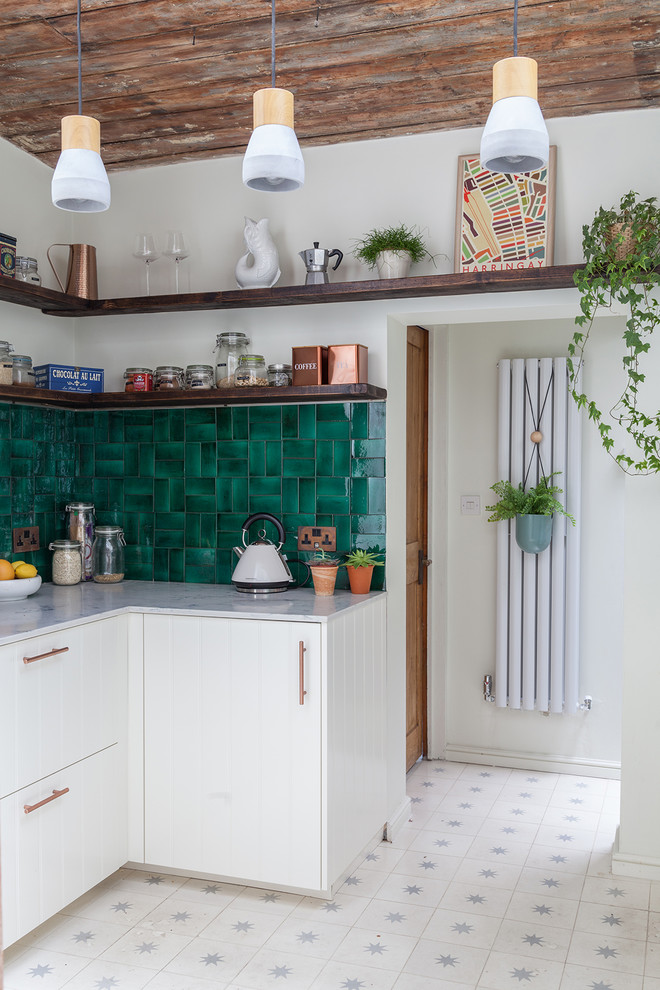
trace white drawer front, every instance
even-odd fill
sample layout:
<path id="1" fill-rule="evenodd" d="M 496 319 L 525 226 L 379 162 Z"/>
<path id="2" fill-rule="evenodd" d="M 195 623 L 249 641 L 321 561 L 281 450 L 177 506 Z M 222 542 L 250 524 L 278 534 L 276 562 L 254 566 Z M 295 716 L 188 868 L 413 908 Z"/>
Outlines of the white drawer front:
<path id="1" fill-rule="evenodd" d="M 115 745 L 50 777 L 0 800 L 0 821 L 2 868 L 3 941 L 6 946 L 11 944 L 123 865 L 127 858 L 125 746 Z M 35 809 L 26 814 L 25 807 Z"/>
<path id="2" fill-rule="evenodd" d="M 59 631 L 0 648 L 0 798 L 19 789 L 116 742 L 125 735 L 126 699 L 126 618 L 117 617 Z"/>

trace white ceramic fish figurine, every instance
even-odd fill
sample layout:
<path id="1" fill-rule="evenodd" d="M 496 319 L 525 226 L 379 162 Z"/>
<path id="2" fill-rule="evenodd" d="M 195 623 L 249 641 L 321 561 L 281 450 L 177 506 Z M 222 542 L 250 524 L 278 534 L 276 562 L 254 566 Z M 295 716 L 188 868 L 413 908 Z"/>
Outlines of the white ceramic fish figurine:
<path id="1" fill-rule="evenodd" d="M 268 218 L 263 218 L 257 221 L 245 217 L 244 238 L 247 251 L 236 264 L 235 273 L 238 288 L 271 287 L 277 282 L 281 274 L 279 266 L 278 252 L 270 234 L 268 226 L 269 222 Z"/>

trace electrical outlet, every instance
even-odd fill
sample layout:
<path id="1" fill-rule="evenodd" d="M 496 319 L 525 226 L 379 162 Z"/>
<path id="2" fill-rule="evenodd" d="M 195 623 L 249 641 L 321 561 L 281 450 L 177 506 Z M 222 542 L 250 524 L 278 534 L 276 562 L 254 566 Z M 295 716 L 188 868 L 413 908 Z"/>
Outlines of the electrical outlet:
<path id="1" fill-rule="evenodd" d="M 35 551 L 39 549 L 39 526 L 14 528 L 12 531 L 12 549 L 14 553 L 22 553 Z"/>
<path id="2" fill-rule="evenodd" d="M 304 526 L 298 528 L 298 539 L 297 548 L 298 550 L 314 552 L 319 550 L 332 551 L 336 551 L 336 527 L 320 527 Z"/>

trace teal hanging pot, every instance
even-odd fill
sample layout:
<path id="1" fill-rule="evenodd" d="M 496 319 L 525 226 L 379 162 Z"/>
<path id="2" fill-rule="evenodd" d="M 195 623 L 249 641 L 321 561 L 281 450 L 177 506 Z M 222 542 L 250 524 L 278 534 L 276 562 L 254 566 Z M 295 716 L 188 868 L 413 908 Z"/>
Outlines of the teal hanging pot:
<path id="1" fill-rule="evenodd" d="M 518 514 L 516 518 L 516 541 L 518 545 L 524 552 L 533 554 L 541 552 L 549 546 L 552 537 L 553 515 Z"/>

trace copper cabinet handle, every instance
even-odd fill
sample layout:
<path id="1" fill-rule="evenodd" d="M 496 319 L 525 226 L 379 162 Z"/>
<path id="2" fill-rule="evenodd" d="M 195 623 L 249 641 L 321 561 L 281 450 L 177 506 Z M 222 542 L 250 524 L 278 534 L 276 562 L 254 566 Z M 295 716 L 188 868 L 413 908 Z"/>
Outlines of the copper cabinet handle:
<path id="1" fill-rule="evenodd" d="M 68 651 L 70 647 L 65 647 L 61 648 L 55 648 L 48 652 L 31 657 L 23 657 L 24 664 L 28 664 L 60 654 Z"/>
<path id="2" fill-rule="evenodd" d="M 24 805 L 24 811 L 26 815 L 49 803 L 69 792 L 69 788 L 67 787 L 59 791 L 54 790 L 50 796 L 33 805 Z"/>
<path id="3" fill-rule="evenodd" d="M 304 688 L 304 656 L 306 649 L 303 641 L 299 641 L 299 705 L 304 705 L 304 698 L 307 692 Z"/>

